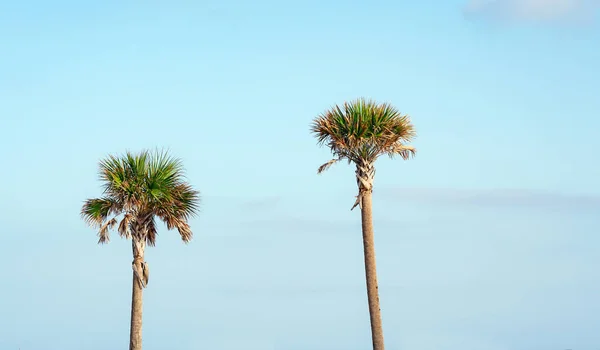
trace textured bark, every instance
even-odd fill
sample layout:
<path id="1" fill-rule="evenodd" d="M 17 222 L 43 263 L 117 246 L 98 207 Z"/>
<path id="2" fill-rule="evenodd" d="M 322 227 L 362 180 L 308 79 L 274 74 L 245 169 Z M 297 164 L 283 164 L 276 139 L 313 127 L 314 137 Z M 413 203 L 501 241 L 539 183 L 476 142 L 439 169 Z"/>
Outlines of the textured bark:
<path id="1" fill-rule="evenodd" d="M 141 241 L 136 242 L 135 237 L 132 241 L 133 257 L 134 255 L 133 266 L 133 277 L 131 315 L 130 334 L 130 341 L 129 350 L 142 350 L 142 322 L 143 300 L 143 287 L 134 270 L 140 271 L 142 270 L 142 266 L 144 254 L 145 242 Z"/>
<path id="2" fill-rule="evenodd" d="M 360 205 L 361 211 L 365 269 L 367 291 L 373 348 L 375 350 L 384 350 L 384 341 L 380 307 L 376 267 L 376 259 L 374 241 L 374 234 L 372 214 L 372 193 L 375 171 L 374 164 L 366 162 L 362 162 L 356 166 L 356 174 L 359 191 L 355 205 Z"/>

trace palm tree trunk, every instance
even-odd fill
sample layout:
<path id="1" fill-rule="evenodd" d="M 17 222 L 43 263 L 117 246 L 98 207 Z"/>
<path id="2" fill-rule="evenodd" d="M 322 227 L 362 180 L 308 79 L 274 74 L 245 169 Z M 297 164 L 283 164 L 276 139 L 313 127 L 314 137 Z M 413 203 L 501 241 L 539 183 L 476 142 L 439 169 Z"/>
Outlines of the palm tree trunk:
<path id="1" fill-rule="evenodd" d="M 142 322 L 143 300 L 143 287 L 135 271 L 142 271 L 141 265 L 143 261 L 145 241 L 140 242 L 134 238 L 132 241 L 132 246 L 134 258 L 133 263 L 133 270 L 132 296 L 131 313 L 130 336 L 130 341 L 129 350 L 142 350 Z"/>
<path id="2" fill-rule="evenodd" d="M 378 291 L 378 287 L 376 267 L 376 261 L 374 241 L 374 234 L 372 214 L 372 190 L 367 190 L 362 192 L 362 199 L 361 212 L 363 240 L 366 281 L 367 291 L 373 347 L 374 350 L 384 350 L 384 341 L 380 305 Z"/>

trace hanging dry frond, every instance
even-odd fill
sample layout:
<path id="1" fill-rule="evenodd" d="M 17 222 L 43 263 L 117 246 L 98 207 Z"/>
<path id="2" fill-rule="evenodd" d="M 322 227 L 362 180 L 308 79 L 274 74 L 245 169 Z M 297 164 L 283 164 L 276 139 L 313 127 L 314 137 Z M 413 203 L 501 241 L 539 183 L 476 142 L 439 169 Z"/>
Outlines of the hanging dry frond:
<path id="1" fill-rule="evenodd" d="M 183 221 L 180 221 L 177 226 L 177 228 L 180 234 L 182 240 L 187 243 L 187 242 L 191 241 L 193 234 L 190 227 L 187 222 Z"/>
<path id="2" fill-rule="evenodd" d="M 336 159 L 333 159 L 324 164 L 319 167 L 317 173 L 319 173 L 319 174 L 326 170 L 341 159 L 337 158 L 334 158 Z"/>
<path id="3" fill-rule="evenodd" d="M 118 231 L 120 236 L 124 238 L 129 239 L 132 237 L 132 231 L 131 227 L 133 219 L 133 215 L 130 213 L 126 213 L 121 221 L 119 225 Z"/>
<path id="4" fill-rule="evenodd" d="M 117 223 L 117 222 L 116 218 L 112 218 L 101 225 L 99 232 L 98 233 L 99 239 L 98 244 L 108 243 L 110 240 L 109 230 L 113 228 Z"/>

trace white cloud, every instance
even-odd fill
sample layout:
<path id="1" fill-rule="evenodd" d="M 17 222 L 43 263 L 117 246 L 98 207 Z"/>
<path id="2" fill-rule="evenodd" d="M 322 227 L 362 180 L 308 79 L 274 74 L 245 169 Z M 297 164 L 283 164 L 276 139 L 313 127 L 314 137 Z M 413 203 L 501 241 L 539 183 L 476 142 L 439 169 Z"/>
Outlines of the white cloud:
<path id="1" fill-rule="evenodd" d="M 595 12 L 600 4 L 600 0 L 468 0 L 465 9 L 467 13 L 490 16 L 502 19 L 513 20 L 551 21 L 570 20 L 574 20 L 578 21 L 591 19 L 589 16 L 594 16 Z"/>
<path id="2" fill-rule="evenodd" d="M 478 189 L 445 189 L 423 188 L 379 188 L 375 194 L 380 199 L 397 203 L 407 202 L 412 203 L 419 202 L 430 204 L 457 206 L 494 207 L 494 208 L 505 207 L 512 208 L 523 207 L 554 210 L 558 209 L 576 211 L 586 210 L 590 211 L 600 209 L 600 195 L 596 194 L 580 195 L 538 191 L 523 189 L 492 189 L 488 190 Z"/>

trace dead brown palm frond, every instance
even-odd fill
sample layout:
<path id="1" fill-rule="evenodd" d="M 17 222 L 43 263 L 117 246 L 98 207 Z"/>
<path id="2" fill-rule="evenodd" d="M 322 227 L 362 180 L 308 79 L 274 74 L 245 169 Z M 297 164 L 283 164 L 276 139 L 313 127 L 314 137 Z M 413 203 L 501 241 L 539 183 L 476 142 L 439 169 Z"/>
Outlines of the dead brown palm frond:
<path id="1" fill-rule="evenodd" d="M 143 285 L 144 287 L 148 285 L 149 279 L 149 267 L 147 262 L 143 262 L 141 265 L 142 269 L 142 275 Z"/>
<path id="2" fill-rule="evenodd" d="M 413 146 L 407 145 L 395 145 L 390 149 L 386 152 L 392 159 L 395 155 L 399 155 L 402 159 L 407 160 L 415 156 L 416 154 L 416 150 Z"/>
<path id="3" fill-rule="evenodd" d="M 183 242 L 187 243 L 191 241 L 193 234 L 190 227 L 188 223 L 184 221 L 179 221 L 177 224 L 177 228 Z"/>
<path id="4" fill-rule="evenodd" d="M 108 243 L 110 240 L 109 230 L 113 228 L 117 223 L 117 222 L 116 218 L 112 218 L 104 223 L 100 228 L 98 234 L 99 238 L 98 242 L 99 244 Z"/>
<path id="5" fill-rule="evenodd" d="M 133 215 L 130 213 L 126 213 L 121 221 L 119 225 L 118 231 L 120 236 L 126 239 L 130 239 L 132 236 L 131 226 L 133 219 Z"/>
<path id="6" fill-rule="evenodd" d="M 339 158 L 335 158 L 331 160 L 324 164 L 319 167 L 317 173 L 319 174 L 323 172 L 333 165 L 334 164 L 340 160 Z"/>
<path id="7" fill-rule="evenodd" d="M 156 238 L 158 234 L 157 232 L 156 223 L 153 216 L 146 223 L 144 226 L 146 234 L 145 236 L 146 242 L 148 246 L 155 246 L 156 242 Z"/>

